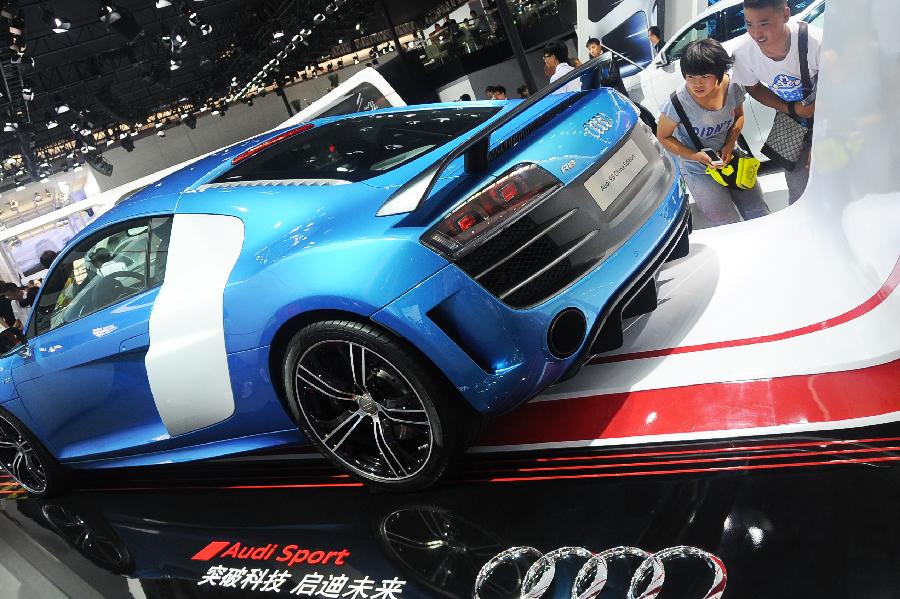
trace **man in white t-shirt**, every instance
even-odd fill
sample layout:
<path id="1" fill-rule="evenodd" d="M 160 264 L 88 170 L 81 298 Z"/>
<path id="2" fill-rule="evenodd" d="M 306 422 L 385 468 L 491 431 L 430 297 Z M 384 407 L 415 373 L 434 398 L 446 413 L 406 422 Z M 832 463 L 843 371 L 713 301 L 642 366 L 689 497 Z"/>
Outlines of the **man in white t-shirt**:
<path id="1" fill-rule="evenodd" d="M 747 33 L 738 40 L 734 53 L 734 66 L 732 81 L 744 86 L 749 94 L 761 104 L 790 115 L 801 122 L 813 118 L 815 111 L 814 94 L 807 98 L 803 97 L 798 37 L 799 22 L 789 20 L 791 12 L 785 0 L 743 0 Z M 794 170 L 785 173 L 789 191 L 789 202 L 793 204 L 802 194 L 808 183 L 811 137 L 804 146 Z M 814 87 L 819 70 L 822 31 L 810 25 L 808 37 L 808 64 L 809 74 Z"/>
<path id="2" fill-rule="evenodd" d="M 575 69 L 568 62 L 568 49 L 566 45 L 560 42 L 552 42 L 547 44 L 544 53 L 544 59 L 546 70 L 551 73 L 549 80 L 551 84 Z M 574 80 L 553 93 L 573 92 L 582 90 L 580 81 Z"/>

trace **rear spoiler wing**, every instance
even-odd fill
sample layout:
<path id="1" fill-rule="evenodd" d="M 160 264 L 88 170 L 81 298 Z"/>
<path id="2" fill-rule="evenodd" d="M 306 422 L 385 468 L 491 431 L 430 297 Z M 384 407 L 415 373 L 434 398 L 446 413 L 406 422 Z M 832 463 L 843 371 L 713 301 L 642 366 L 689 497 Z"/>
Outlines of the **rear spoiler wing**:
<path id="1" fill-rule="evenodd" d="M 455 148 L 434 164 L 412 179 L 390 196 L 377 212 L 377 216 L 388 216 L 408 213 L 416 210 L 429 195 L 440 176 L 448 166 L 460 156 L 464 156 L 464 160 L 466 172 L 481 172 L 487 169 L 490 161 L 489 146 L 491 134 L 522 114 L 537 103 L 562 89 L 567 85 L 575 81 L 580 81 L 582 91 L 592 90 L 601 88 L 601 60 L 590 60 L 530 97 Z"/>

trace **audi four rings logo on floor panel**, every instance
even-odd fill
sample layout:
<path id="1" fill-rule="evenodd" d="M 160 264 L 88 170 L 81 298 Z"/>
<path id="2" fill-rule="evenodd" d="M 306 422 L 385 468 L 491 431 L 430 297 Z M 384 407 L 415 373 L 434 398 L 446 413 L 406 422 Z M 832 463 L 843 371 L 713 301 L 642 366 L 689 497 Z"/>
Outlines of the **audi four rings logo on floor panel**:
<path id="1" fill-rule="evenodd" d="M 569 596 L 573 599 L 593 599 L 601 593 L 607 581 L 609 560 L 625 558 L 635 558 L 643 560 L 632 576 L 625 599 L 655 599 L 663 589 L 665 581 L 665 563 L 675 559 L 698 559 L 707 565 L 713 574 L 710 589 L 699 599 L 720 599 L 726 587 L 727 575 L 723 562 L 716 556 L 701 549 L 689 546 L 675 546 L 651 554 L 639 548 L 622 546 L 606 550 L 596 554 L 582 547 L 563 547 L 545 554 L 532 547 L 520 546 L 508 549 L 498 554 L 487 562 L 478 573 L 475 584 L 474 599 L 481 599 L 481 592 L 496 570 L 503 565 L 518 567 L 515 563 L 528 557 L 537 558 L 522 578 L 520 593 L 521 599 L 540 599 L 554 581 L 556 562 L 569 558 L 583 559 L 587 560 L 574 579 Z"/>
<path id="2" fill-rule="evenodd" d="M 589 135 L 598 139 L 602 138 L 604 134 L 613 128 L 614 122 L 610 117 L 603 113 L 599 113 L 595 115 L 584 124 L 584 132 Z"/>

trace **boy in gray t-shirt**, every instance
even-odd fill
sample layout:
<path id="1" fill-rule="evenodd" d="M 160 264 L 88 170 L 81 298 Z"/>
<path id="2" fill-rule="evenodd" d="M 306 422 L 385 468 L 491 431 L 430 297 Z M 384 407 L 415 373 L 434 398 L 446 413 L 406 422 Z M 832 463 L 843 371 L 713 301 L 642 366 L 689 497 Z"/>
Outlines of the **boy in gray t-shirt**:
<path id="1" fill-rule="evenodd" d="M 769 213 L 758 184 L 748 190 L 732 189 L 722 186 L 706 173 L 712 161 L 702 150 L 708 148 L 718 152 L 726 164 L 730 161 L 745 121 L 743 105 L 746 95 L 742 87 L 731 82 L 727 74 L 732 64 L 731 58 L 718 41 L 705 39 L 690 44 L 685 50 L 681 59 L 681 69 L 687 83 L 676 94 L 691 125 L 703 144 L 700 149 L 695 146 L 671 99 L 666 99 L 661 108 L 657 137 L 670 153 L 678 158 L 686 185 L 700 210 L 712 226 L 760 217 Z"/>

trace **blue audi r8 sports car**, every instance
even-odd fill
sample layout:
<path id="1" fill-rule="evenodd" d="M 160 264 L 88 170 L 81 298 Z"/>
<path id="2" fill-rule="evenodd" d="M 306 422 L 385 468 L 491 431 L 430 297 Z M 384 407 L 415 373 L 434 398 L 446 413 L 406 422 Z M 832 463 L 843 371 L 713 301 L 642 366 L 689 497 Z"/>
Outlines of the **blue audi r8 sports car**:
<path id="1" fill-rule="evenodd" d="M 676 170 L 626 98 L 598 86 L 596 69 L 590 62 L 525 102 L 468 102 L 397 108 L 321 119 L 257 137 L 208 156 L 125 199 L 75 236 L 52 265 L 23 334 L 16 335 L 0 359 L 0 464 L 31 493 L 57 492 L 73 470 L 148 465 L 215 457 L 307 441 L 353 475 L 369 483 L 400 490 L 421 488 L 438 480 L 452 458 L 472 442 L 483 418 L 508 411 L 579 368 L 590 356 L 621 344 L 622 319 L 655 308 L 655 274 L 665 260 L 687 254 L 688 213 Z M 583 91 L 558 93 L 563 86 L 578 79 Z"/>

